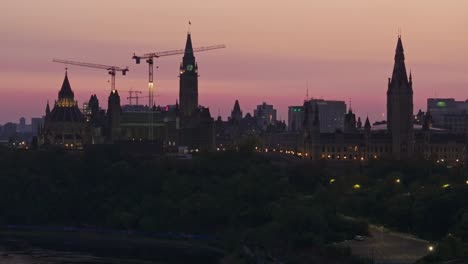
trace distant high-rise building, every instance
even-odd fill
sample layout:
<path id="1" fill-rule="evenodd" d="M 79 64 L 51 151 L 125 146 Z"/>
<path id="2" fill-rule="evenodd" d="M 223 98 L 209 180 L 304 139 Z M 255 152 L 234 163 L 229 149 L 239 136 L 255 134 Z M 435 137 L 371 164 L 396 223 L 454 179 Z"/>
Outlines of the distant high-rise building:
<path id="1" fill-rule="evenodd" d="M 19 124 L 18 124 L 17 129 L 18 131 L 16 132 L 22 133 L 26 132 L 26 119 L 23 117 L 22 116 L 19 120 Z"/>
<path id="2" fill-rule="evenodd" d="M 288 130 L 291 131 L 298 131 L 302 129 L 304 120 L 304 107 L 302 106 L 289 106 L 288 109 Z"/>
<path id="3" fill-rule="evenodd" d="M 401 38 L 398 39 L 392 76 L 389 80 L 387 94 L 387 121 L 376 123 L 372 127 L 368 116 L 363 124 L 360 118 L 356 121 L 356 117 L 351 110 L 345 115 L 345 107 L 339 113 L 339 117 L 346 117 L 345 130 L 326 132 L 321 128 L 326 118 L 322 117 L 327 108 L 323 107 L 323 100 L 309 100 L 304 102 L 304 120 L 302 133 L 291 132 L 269 133 L 264 134 L 264 148 L 289 150 L 303 157 L 314 159 L 326 159 L 347 161 L 356 160 L 364 161 L 374 159 L 406 159 L 414 157 L 423 157 L 428 160 L 432 160 L 449 165 L 455 164 L 457 165 L 468 160 L 466 149 L 468 142 L 468 116 L 465 111 L 468 110 L 468 102 L 457 102 L 453 99 L 436 99 L 428 101 L 428 110 L 425 114 L 422 110 L 414 117 L 413 112 L 413 101 L 412 78 L 411 73 L 407 77 Z M 465 128 L 464 133 L 456 133 L 433 128 L 433 113 L 440 116 L 439 122 L 448 122 L 446 118 L 452 118 L 454 110 L 460 120 L 455 127 L 461 131 L 461 115 L 465 120 Z"/>
<path id="4" fill-rule="evenodd" d="M 452 98 L 428 98 L 427 101 L 427 112 L 430 112 L 432 119 L 433 125 L 434 127 L 447 129 L 457 133 L 463 133 L 465 128 L 465 117 L 468 112 L 468 101 L 457 101 Z"/>
<path id="5" fill-rule="evenodd" d="M 38 136 L 41 128 L 43 127 L 44 123 L 44 118 L 31 118 L 31 126 L 32 136 Z"/>
<path id="6" fill-rule="evenodd" d="M 15 136 L 17 133 L 17 125 L 14 123 L 9 122 L 3 125 L 2 135 L 2 139 L 8 139 Z"/>
<path id="7" fill-rule="evenodd" d="M 191 37 L 191 33 L 187 33 L 187 38 L 183 60 L 180 66 L 180 80 L 179 95 L 180 111 L 182 115 L 187 116 L 191 116 L 198 107 L 198 67 L 194 57 Z"/>
<path id="8" fill-rule="evenodd" d="M 412 79 L 411 72 L 408 79 L 405 63 L 404 49 L 403 48 L 401 37 L 399 36 L 398 38 L 394 61 L 394 65 L 392 77 L 388 79 L 387 102 L 387 128 L 391 135 L 392 139 L 392 149 L 393 153 L 397 159 L 405 158 L 412 155 L 414 148 L 414 135 L 413 126 L 414 122 L 413 111 L 413 98 Z"/>
<path id="9" fill-rule="evenodd" d="M 272 125 L 276 122 L 277 118 L 277 113 L 276 109 L 274 109 L 273 105 L 266 104 L 264 101 L 260 106 L 259 104 L 255 110 L 254 108 L 254 116 L 256 119 L 258 126 L 262 128 L 263 129 L 267 129 L 268 125 Z"/>
<path id="10" fill-rule="evenodd" d="M 327 100 L 319 99 L 312 99 L 308 101 L 316 104 L 318 108 L 319 112 L 320 126 L 320 133 L 332 133 L 337 130 L 344 131 L 344 116 L 346 113 L 346 105 L 344 101 Z"/>

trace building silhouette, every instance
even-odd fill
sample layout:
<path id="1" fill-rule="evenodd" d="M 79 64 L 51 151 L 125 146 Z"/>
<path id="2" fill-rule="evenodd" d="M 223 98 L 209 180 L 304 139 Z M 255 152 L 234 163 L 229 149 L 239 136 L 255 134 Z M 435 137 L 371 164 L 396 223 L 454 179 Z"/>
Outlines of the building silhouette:
<path id="1" fill-rule="evenodd" d="M 268 104 L 264 102 L 262 104 L 258 105 L 257 106 L 255 110 L 254 108 L 254 117 L 256 118 L 258 126 L 265 130 L 269 126 L 275 124 L 277 116 L 277 112 L 273 105 Z"/>
<path id="2" fill-rule="evenodd" d="M 265 148 L 289 151 L 316 160 L 322 159 L 345 160 L 364 160 L 385 158 L 394 159 L 423 158 L 435 160 L 439 162 L 450 162 L 455 163 L 467 160 L 466 146 L 468 141 L 468 116 L 464 115 L 463 132 L 459 127 L 458 131 L 438 129 L 432 126 L 433 120 L 430 110 L 425 113 L 419 112 L 417 119 L 413 114 L 413 79 L 411 74 L 407 74 L 402 40 L 400 35 L 397 40 L 392 77 L 388 79 L 387 94 L 387 120 L 373 126 L 367 117 L 363 127 L 360 118 L 356 121 L 356 117 L 352 110 L 343 115 L 344 121 L 344 130 L 332 132 L 321 132 L 319 128 L 321 124 L 319 101 L 305 101 L 303 106 L 304 112 L 304 119 L 301 131 L 291 131 L 280 133 L 269 133 L 263 136 Z"/>
<path id="3" fill-rule="evenodd" d="M 86 119 L 78 107 L 78 103 L 74 98 L 74 93 L 72 90 L 68 77 L 68 73 L 65 71 L 65 76 L 60 90 L 58 94 L 58 98 L 55 102 L 51 111 L 48 102 L 46 106 L 46 114 L 40 140 L 42 144 L 60 146 L 68 148 L 81 148 L 88 143 L 88 133 Z"/>
<path id="4" fill-rule="evenodd" d="M 288 130 L 291 131 L 297 131 L 302 130 L 302 124 L 304 117 L 304 110 L 303 106 L 289 106 L 288 109 Z"/>
<path id="5" fill-rule="evenodd" d="M 391 78 L 388 79 L 387 102 L 387 126 L 392 138 L 392 149 L 394 154 L 397 159 L 411 157 L 414 150 L 413 111 L 413 98 L 412 79 L 411 72 L 408 78 L 406 69 L 404 51 L 401 36 L 399 36 L 395 53 L 393 73 Z"/>
<path id="6" fill-rule="evenodd" d="M 191 116 L 198 107 L 198 66 L 195 60 L 190 31 L 187 35 L 185 50 L 182 62 L 180 65 L 180 72 L 179 79 L 180 77 L 179 94 L 180 110 L 183 116 Z"/>
<path id="7" fill-rule="evenodd" d="M 74 100 L 74 95 L 66 73 L 58 99 L 51 111 L 47 103 L 45 121 L 41 132 L 42 144 L 50 144 L 70 148 L 81 148 L 86 145 L 97 144 L 119 144 L 136 150 L 157 152 L 166 151 L 175 151 L 179 147 L 183 146 L 190 150 L 214 150 L 214 121 L 208 108 L 198 105 L 198 69 L 193 52 L 191 34 L 188 32 L 185 51 L 180 68 L 180 78 L 179 99 L 175 105 L 161 106 L 122 107 L 120 94 L 116 89 L 110 92 L 107 102 L 107 112 L 100 108 L 98 97 L 92 94 L 88 102 L 84 104 L 82 113 L 78 107 L 78 102 Z"/>
<path id="8" fill-rule="evenodd" d="M 427 111 L 431 114 L 434 127 L 451 130 L 451 131 L 461 133 L 464 131 L 465 118 L 468 113 L 468 101 L 457 101 L 452 98 L 427 98 Z"/>

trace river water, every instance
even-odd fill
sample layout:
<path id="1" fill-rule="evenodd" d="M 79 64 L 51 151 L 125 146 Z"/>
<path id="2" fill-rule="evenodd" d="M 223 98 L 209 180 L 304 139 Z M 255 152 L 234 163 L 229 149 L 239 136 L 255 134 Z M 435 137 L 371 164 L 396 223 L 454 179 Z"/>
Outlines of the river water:
<path id="1" fill-rule="evenodd" d="M 105 257 L 97 257 L 86 253 L 68 252 L 57 251 L 41 249 L 42 248 L 29 248 L 25 250 L 19 250 L 15 251 L 4 248 L 0 248 L 0 264 L 79 264 L 133 264 L 137 263 L 146 264 L 167 264 L 163 262 L 156 262 L 133 259 L 120 259 Z"/>

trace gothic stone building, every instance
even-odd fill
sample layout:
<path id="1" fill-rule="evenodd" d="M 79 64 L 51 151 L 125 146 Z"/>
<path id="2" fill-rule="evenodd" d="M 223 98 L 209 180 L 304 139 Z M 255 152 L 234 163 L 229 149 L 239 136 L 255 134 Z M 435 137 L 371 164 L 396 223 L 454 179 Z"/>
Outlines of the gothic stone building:
<path id="1" fill-rule="evenodd" d="M 92 95 L 88 104 L 88 109 L 85 116 L 79 109 L 66 74 L 59 96 L 51 112 L 47 106 L 45 122 L 42 135 L 42 144 L 52 144 L 70 148 L 81 148 L 87 144 L 113 144 L 138 145 L 150 148 L 154 147 L 172 151 L 176 150 L 180 146 L 185 146 L 190 150 L 214 150 L 214 121 L 210 113 L 209 109 L 198 105 L 198 67 L 193 52 L 190 32 L 187 36 L 184 56 L 180 68 L 180 92 L 179 96 L 180 106 L 178 102 L 173 106 L 160 107 L 155 105 L 144 107 L 140 109 L 122 109 L 120 96 L 117 90 L 112 90 L 108 98 L 108 105 L 107 112 L 101 109 L 96 95 Z"/>
<path id="2" fill-rule="evenodd" d="M 386 124 L 371 127 L 368 117 L 363 128 L 361 128 L 360 121 L 356 122 L 355 116 L 350 110 L 345 117 L 345 130 L 332 133 L 320 133 L 320 123 L 317 106 L 311 101 L 305 101 L 304 107 L 303 131 L 284 133 L 272 133 L 265 136 L 264 141 L 265 147 L 271 150 L 294 152 L 312 159 L 359 160 L 364 160 L 385 158 L 396 159 L 405 159 L 418 157 L 445 162 L 455 163 L 465 161 L 467 156 L 466 147 L 468 140 L 468 121 L 465 127 L 465 133 L 458 133 L 432 128 L 430 112 L 426 112 L 422 125 L 416 125 L 413 116 L 413 82 L 411 74 L 407 75 L 404 52 L 401 37 L 398 37 L 392 75 L 388 80 L 387 97 L 387 117 Z"/>
<path id="3" fill-rule="evenodd" d="M 73 149 L 79 149 L 89 142 L 88 127 L 85 117 L 78 107 L 78 102 L 74 100 L 74 93 L 71 88 L 68 78 L 68 74 L 66 73 L 62 86 L 58 94 L 58 100 L 55 101 L 52 111 L 49 107 L 49 103 L 47 103 L 45 119 L 40 138 L 41 144 L 58 146 Z"/>
<path id="4" fill-rule="evenodd" d="M 198 105 L 198 66 L 195 59 L 192 45 L 191 34 L 188 32 L 183 60 L 179 68 L 180 75 L 179 100 L 180 104 L 176 102 L 175 106 L 160 107 L 153 106 L 141 111 L 122 111 L 118 91 L 115 90 L 109 95 L 106 128 L 104 129 L 107 142 L 120 142 L 143 141 L 159 142 L 166 148 L 173 148 L 177 146 L 185 146 L 190 150 L 214 150 L 214 121 L 210 113 L 209 109 Z"/>

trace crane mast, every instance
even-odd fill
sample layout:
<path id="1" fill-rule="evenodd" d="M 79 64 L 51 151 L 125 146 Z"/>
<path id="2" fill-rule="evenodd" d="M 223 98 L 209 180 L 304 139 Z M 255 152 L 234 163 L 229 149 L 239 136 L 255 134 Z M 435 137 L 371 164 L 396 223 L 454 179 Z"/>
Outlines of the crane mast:
<path id="1" fill-rule="evenodd" d="M 149 70 L 148 79 L 148 88 L 149 108 L 154 104 L 153 97 L 154 99 L 154 80 L 153 82 L 154 74 L 154 59 L 167 56 L 179 55 L 185 53 L 185 49 L 179 49 L 177 50 L 173 50 L 160 52 L 148 53 L 138 56 L 140 55 L 135 55 L 131 59 L 135 59 L 136 64 L 140 64 L 141 60 L 145 60 L 148 64 L 148 72 Z M 195 48 L 194 47 L 193 52 L 200 52 L 205 51 L 225 48 L 226 47 L 223 43 L 219 45 L 214 45 Z"/>
<path id="2" fill-rule="evenodd" d="M 177 55 L 186 53 L 184 49 L 177 49 L 179 50 L 174 50 L 159 52 L 149 53 L 139 56 L 134 54 L 132 59 L 135 59 L 136 64 L 140 64 L 141 60 L 145 59 L 148 64 L 148 70 L 149 74 L 148 75 L 148 101 L 149 99 L 148 105 L 150 109 L 154 104 L 154 83 L 153 79 L 154 75 L 153 71 L 154 59 L 166 56 L 170 56 Z M 202 47 L 197 48 L 193 49 L 193 52 L 198 52 L 211 50 L 225 48 L 225 45 L 221 44 L 222 45 L 217 45 Z M 149 111 L 150 116 L 149 117 L 149 122 L 150 124 L 148 132 L 151 140 L 153 140 L 153 112 Z"/>
<path id="3" fill-rule="evenodd" d="M 58 59 L 53 59 L 53 62 L 60 63 L 68 65 L 72 65 L 77 66 L 86 67 L 98 69 L 102 69 L 107 70 L 109 75 L 111 75 L 111 91 L 115 90 L 115 80 L 116 72 L 122 72 L 122 75 L 127 75 L 125 74 L 129 71 L 128 67 L 124 68 L 123 68 L 116 66 L 112 66 L 108 65 L 98 64 L 83 62 L 74 61 Z"/>

